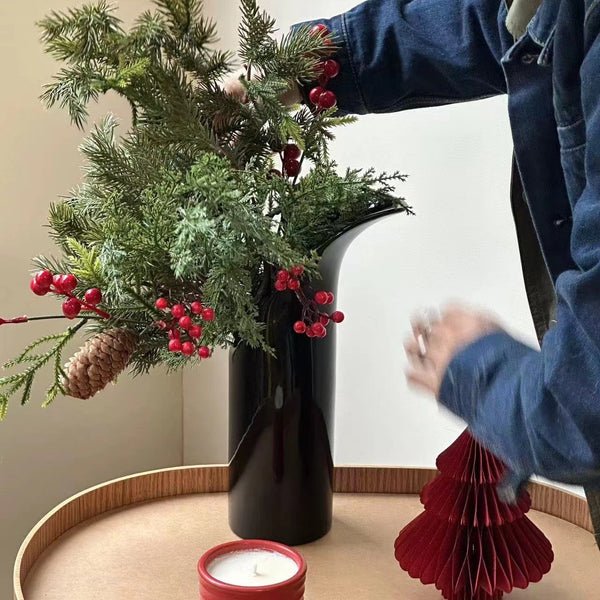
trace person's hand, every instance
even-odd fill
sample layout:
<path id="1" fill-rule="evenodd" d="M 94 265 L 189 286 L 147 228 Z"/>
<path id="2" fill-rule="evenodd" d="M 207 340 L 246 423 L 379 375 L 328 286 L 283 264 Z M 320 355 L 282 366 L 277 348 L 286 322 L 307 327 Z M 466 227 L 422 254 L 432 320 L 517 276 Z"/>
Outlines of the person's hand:
<path id="1" fill-rule="evenodd" d="M 228 76 L 223 82 L 222 88 L 224 92 L 231 96 L 243 104 L 247 101 L 246 91 L 240 79 L 246 74 L 245 70 L 241 70 L 236 73 Z"/>
<path id="2" fill-rule="evenodd" d="M 453 306 L 444 310 L 439 318 L 429 319 L 421 317 L 413 319 L 413 325 L 412 337 L 405 342 L 404 347 L 410 363 L 406 374 L 409 385 L 417 389 L 428 392 L 438 397 L 441 384 L 447 368 L 453 357 L 461 350 L 481 337 L 501 329 L 500 325 L 491 317 L 478 311 L 463 307 Z"/>
<path id="3" fill-rule="evenodd" d="M 246 91 L 240 79 L 246 75 L 246 70 L 241 70 L 236 73 L 226 78 L 223 83 L 223 90 L 232 97 L 243 103 L 247 101 Z M 302 102 L 302 95 L 298 86 L 295 82 L 290 82 L 289 85 L 288 90 L 281 95 L 280 98 L 281 103 L 285 106 L 291 106 Z"/>

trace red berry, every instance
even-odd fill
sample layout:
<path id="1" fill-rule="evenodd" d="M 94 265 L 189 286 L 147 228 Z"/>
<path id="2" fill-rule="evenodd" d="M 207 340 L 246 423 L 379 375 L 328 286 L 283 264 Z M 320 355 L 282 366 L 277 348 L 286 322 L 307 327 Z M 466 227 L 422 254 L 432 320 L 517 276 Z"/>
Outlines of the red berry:
<path id="1" fill-rule="evenodd" d="M 324 62 L 323 69 L 325 75 L 330 78 L 335 78 L 339 74 L 340 70 L 340 66 L 338 62 L 331 59 Z"/>
<path id="2" fill-rule="evenodd" d="M 214 309 L 210 308 L 205 308 L 202 312 L 202 319 L 205 321 L 213 321 L 215 317 Z"/>
<path id="3" fill-rule="evenodd" d="M 296 160 L 300 158 L 302 153 L 299 147 L 295 144 L 287 144 L 284 148 L 283 154 L 285 159 L 294 159 Z"/>
<path id="4" fill-rule="evenodd" d="M 86 302 L 94 307 L 102 301 L 102 295 L 101 291 L 97 288 L 91 288 L 86 291 L 84 297 Z"/>
<path id="5" fill-rule="evenodd" d="M 197 339 L 201 337 L 202 333 L 202 327 L 198 325 L 193 325 L 189 328 L 188 333 L 192 338 Z"/>
<path id="6" fill-rule="evenodd" d="M 49 289 L 53 282 L 53 277 L 51 271 L 45 270 L 36 274 L 34 278 L 39 287 Z"/>
<path id="7" fill-rule="evenodd" d="M 281 178 L 283 176 L 281 172 L 282 171 L 280 171 L 276 169 L 270 169 L 267 174 L 270 179 L 277 177 Z"/>
<path id="8" fill-rule="evenodd" d="M 62 285 L 63 279 L 65 276 L 61 274 L 58 274 L 53 276 L 53 284 L 57 291 L 62 293 L 63 290 Z"/>
<path id="9" fill-rule="evenodd" d="M 287 283 L 286 281 L 282 281 L 278 279 L 275 283 L 276 284 L 274 286 L 276 290 L 281 292 L 286 290 L 287 288 Z"/>
<path id="10" fill-rule="evenodd" d="M 314 298 L 317 303 L 318 304 L 323 305 L 327 303 L 328 295 L 328 293 L 324 291 L 319 291 L 315 293 Z"/>
<path id="11" fill-rule="evenodd" d="M 311 326 L 316 337 L 322 338 L 326 336 L 326 331 L 325 327 L 322 323 L 318 322 L 316 323 Z"/>
<path id="12" fill-rule="evenodd" d="M 300 289 L 300 283 L 298 279 L 292 278 L 287 282 L 288 289 L 295 291 Z"/>
<path id="13" fill-rule="evenodd" d="M 47 294 L 49 290 L 49 289 L 41 286 L 37 283 L 35 279 L 32 279 L 30 283 L 30 288 L 33 293 L 39 296 L 43 296 Z"/>
<path id="14" fill-rule="evenodd" d="M 200 358 L 205 359 L 210 357 L 211 353 L 209 348 L 205 346 L 203 346 L 198 349 L 198 354 Z"/>
<path id="15" fill-rule="evenodd" d="M 316 337 L 316 335 L 314 331 L 312 326 L 311 326 L 307 328 L 306 333 L 307 337 L 312 338 Z"/>
<path id="16" fill-rule="evenodd" d="M 330 320 L 329 316 L 325 315 L 321 315 L 320 318 L 320 323 L 325 326 L 326 326 L 329 324 Z"/>
<path id="17" fill-rule="evenodd" d="M 69 319 L 73 319 L 77 317 L 81 311 L 82 306 L 80 301 L 76 298 L 70 298 L 62 304 L 62 309 L 64 316 Z"/>
<path id="18" fill-rule="evenodd" d="M 314 26 L 313 26 L 310 32 L 311 35 L 314 36 L 320 35 L 321 36 L 325 36 L 329 34 L 329 31 L 327 27 L 323 24 L 318 24 Z"/>
<path id="19" fill-rule="evenodd" d="M 187 341 L 182 343 L 181 346 L 181 351 L 183 355 L 187 356 L 191 356 L 193 355 L 195 350 L 195 346 L 193 342 Z"/>
<path id="20" fill-rule="evenodd" d="M 168 307 L 169 303 L 167 299 L 165 298 L 158 298 L 155 303 L 156 308 L 159 310 L 164 310 Z"/>
<path id="21" fill-rule="evenodd" d="M 289 177 L 296 177 L 300 173 L 301 167 L 300 162 L 295 159 L 285 159 L 284 162 L 283 167 L 285 174 Z"/>
<path id="22" fill-rule="evenodd" d="M 324 110 L 329 109 L 333 107 L 337 104 L 337 97 L 333 92 L 329 91 L 325 91 L 320 97 L 318 103 L 318 107 Z"/>
<path id="23" fill-rule="evenodd" d="M 310 91 L 309 96 L 310 101 L 314 104 L 318 104 L 321 96 L 326 90 L 322 87 L 320 86 L 316 86 L 318 87 L 315 87 Z"/>
<path id="24" fill-rule="evenodd" d="M 180 331 L 176 329 L 171 329 L 168 334 L 170 340 L 179 340 L 181 335 Z"/>
<path id="25" fill-rule="evenodd" d="M 328 296 L 326 304 L 331 304 L 334 302 L 335 298 L 334 294 L 331 292 L 327 292 Z"/>
<path id="26" fill-rule="evenodd" d="M 178 323 L 179 327 L 184 330 L 188 330 L 192 325 L 193 323 L 191 317 L 187 316 L 182 316 L 184 317 L 179 318 Z"/>
<path id="27" fill-rule="evenodd" d="M 299 277 L 303 275 L 304 271 L 304 267 L 301 265 L 297 265 L 292 267 L 290 271 L 292 276 L 297 277 Z"/>
<path id="28" fill-rule="evenodd" d="M 179 338 L 174 338 L 169 341 L 168 347 L 171 352 L 177 353 L 182 351 L 182 344 Z"/>
<path id="29" fill-rule="evenodd" d="M 286 270 L 279 270 L 277 274 L 277 280 L 279 281 L 286 282 L 288 281 L 290 277 L 290 273 Z"/>
<path id="30" fill-rule="evenodd" d="M 295 321 L 293 328 L 296 333 L 301 334 L 302 334 L 306 332 L 307 328 L 306 324 L 302 321 L 297 321 L 296 323 Z"/>
<path id="31" fill-rule="evenodd" d="M 180 304 L 176 304 L 178 305 L 174 305 L 171 309 L 171 313 L 174 318 L 178 319 L 184 316 L 185 316 L 186 310 L 184 306 Z"/>
<path id="32" fill-rule="evenodd" d="M 331 316 L 331 320 L 335 323 L 340 323 L 344 321 L 345 317 L 344 313 L 340 311 L 335 311 Z"/>
<path id="33" fill-rule="evenodd" d="M 71 274 L 68 274 L 63 276 L 61 283 L 61 287 L 63 291 L 69 293 L 73 291 L 77 287 L 78 281 L 75 276 Z"/>
<path id="34" fill-rule="evenodd" d="M 191 303 L 190 307 L 193 314 L 201 314 L 203 310 L 203 306 L 200 302 L 196 301 Z"/>

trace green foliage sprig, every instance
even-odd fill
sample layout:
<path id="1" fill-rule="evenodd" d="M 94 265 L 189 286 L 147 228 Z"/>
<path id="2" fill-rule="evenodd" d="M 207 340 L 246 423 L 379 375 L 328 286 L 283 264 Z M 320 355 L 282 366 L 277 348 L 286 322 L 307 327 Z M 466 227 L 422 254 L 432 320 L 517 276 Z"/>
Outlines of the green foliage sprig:
<path id="1" fill-rule="evenodd" d="M 319 58 L 331 50 L 332 39 L 313 35 L 305 26 L 276 40 L 276 23 L 251 0 L 241 0 L 240 59 L 246 70 L 241 80 L 248 96 L 243 101 L 223 92 L 222 79 L 235 69 L 235 55 L 216 50 L 216 25 L 203 16 L 201 0 L 154 0 L 155 10 L 144 12 L 127 31 L 112 6 L 103 0 L 95 4 L 51 14 L 40 23 L 45 50 L 64 65 L 41 96 L 48 106 L 58 105 L 67 111 L 73 123 L 81 129 L 86 124 L 89 103 L 112 91 L 127 100 L 132 110 L 132 126 L 119 138 L 117 120 L 110 115 L 94 126 L 80 149 L 86 161 L 85 181 L 64 199 L 50 206 L 49 230 L 62 254 L 60 259 L 37 257 L 38 268 L 75 273 L 82 289 L 100 287 L 110 320 L 88 320 L 87 329 L 93 332 L 124 325 L 135 333 L 140 341 L 130 366 L 137 375 L 160 363 L 178 369 L 189 360 L 167 350 L 164 333 L 154 325 L 162 316 L 153 305 L 159 295 L 175 302 L 198 300 L 214 308 L 218 318 L 204 327 L 203 343 L 214 348 L 242 341 L 270 352 L 264 339 L 258 306 L 271 271 L 302 263 L 311 277 L 318 275 L 318 251 L 333 237 L 373 211 L 393 207 L 410 213 L 406 203 L 395 195 L 394 185 L 404 178 L 399 174 L 377 174 L 373 169 L 340 171 L 329 156 L 328 145 L 333 138 L 333 129 L 354 122 L 354 117 L 337 115 L 335 108 L 320 112 L 305 106 L 285 106 L 280 99 L 292 81 L 301 86 L 315 80 Z M 54 383 L 48 394 L 48 402 L 62 391 L 60 353 L 84 322 L 64 333 L 37 341 L 8 366 L 28 364 L 26 372 L 0 379 L 0 407 L 4 412 L 9 395 L 24 389 L 23 401 L 28 401 L 35 372 L 54 359 Z M 292 179 L 272 175 L 281 148 L 293 141 L 303 152 L 303 175 Z M 47 354 L 31 354 L 43 341 L 56 344 Z"/>

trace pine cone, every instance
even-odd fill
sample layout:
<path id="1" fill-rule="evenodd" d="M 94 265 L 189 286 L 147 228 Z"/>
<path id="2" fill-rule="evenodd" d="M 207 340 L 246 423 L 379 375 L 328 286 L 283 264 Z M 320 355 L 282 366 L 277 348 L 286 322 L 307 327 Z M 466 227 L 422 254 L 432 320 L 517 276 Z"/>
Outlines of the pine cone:
<path id="1" fill-rule="evenodd" d="M 82 399 L 88 399 L 103 389 L 125 369 L 137 345 L 137 335 L 125 329 L 114 328 L 98 334 L 92 338 L 73 356 L 65 367 L 65 371 L 67 376 L 63 383 L 65 394 L 72 397 Z"/>

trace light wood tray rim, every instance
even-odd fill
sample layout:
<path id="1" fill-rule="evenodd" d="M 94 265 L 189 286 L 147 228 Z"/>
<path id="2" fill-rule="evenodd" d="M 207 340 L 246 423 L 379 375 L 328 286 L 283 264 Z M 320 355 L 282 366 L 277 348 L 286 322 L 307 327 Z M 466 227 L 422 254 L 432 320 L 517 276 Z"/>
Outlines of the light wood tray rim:
<path id="1" fill-rule="evenodd" d="M 111 510 L 150 500 L 187 494 L 227 492 L 229 487 L 229 467 L 225 465 L 204 465 L 200 466 L 181 466 L 138 473 L 99 484 L 82 491 L 65 500 L 50 511 L 33 527 L 23 542 L 17 554 L 13 574 L 14 600 L 26 600 L 23 591 L 23 584 L 34 563 L 47 548 L 64 533 L 78 524 Z M 418 494 L 424 485 L 436 477 L 438 472 L 434 469 L 397 467 L 359 466 L 339 466 L 334 468 L 334 491 L 338 493 L 385 494 Z M 593 531 L 586 499 L 552 485 L 533 483 L 529 487 L 534 509 L 557 517 L 588 531 Z"/>

